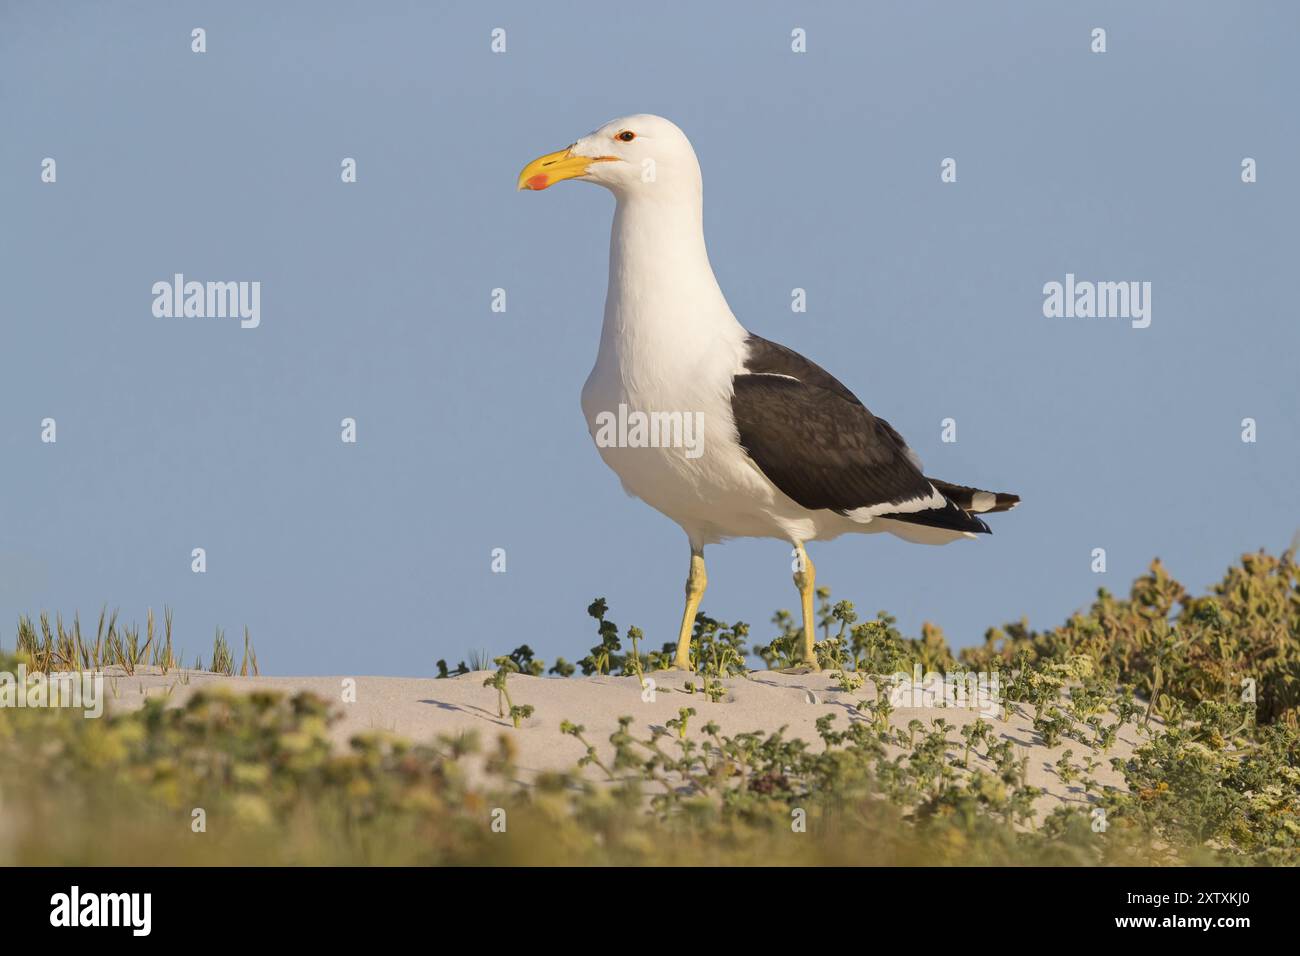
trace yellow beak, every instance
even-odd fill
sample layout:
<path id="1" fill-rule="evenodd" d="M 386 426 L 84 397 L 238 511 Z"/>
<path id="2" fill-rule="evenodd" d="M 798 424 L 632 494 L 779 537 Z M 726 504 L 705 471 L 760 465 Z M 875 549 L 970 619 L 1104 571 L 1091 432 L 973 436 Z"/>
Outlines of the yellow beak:
<path id="1" fill-rule="evenodd" d="M 585 175 L 592 164 L 607 161 L 613 161 L 617 157 L 589 157 L 573 155 L 571 146 L 565 149 L 542 156 L 529 163 L 521 172 L 518 179 L 518 190 L 542 190 L 557 182 Z"/>

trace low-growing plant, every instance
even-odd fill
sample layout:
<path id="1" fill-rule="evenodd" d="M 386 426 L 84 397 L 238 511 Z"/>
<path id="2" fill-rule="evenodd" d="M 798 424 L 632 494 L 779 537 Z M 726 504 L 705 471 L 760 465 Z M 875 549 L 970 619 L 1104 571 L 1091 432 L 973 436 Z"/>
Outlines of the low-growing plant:
<path id="1" fill-rule="evenodd" d="M 628 637 L 633 650 L 624 663 L 624 670 L 633 673 L 637 678 L 640 685 L 645 688 L 645 680 L 642 659 L 639 649 L 639 642 L 642 638 L 643 634 L 640 628 L 633 626 L 628 628 Z"/>
<path id="2" fill-rule="evenodd" d="M 671 719 L 666 723 L 668 727 L 677 731 L 679 738 L 684 739 L 686 737 L 689 718 L 696 715 L 696 708 L 688 707 L 680 707 L 678 713 L 678 717 Z"/>
<path id="3" fill-rule="evenodd" d="M 496 689 L 498 693 L 498 716 L 503 718 L 509 716 L 514 727 L 518 729 L 521 721 L 532 716 L 535 709 L 530 705 L 515 705 L 510 696 L 508 686 L 508 679 L 511 674 L 520 673 L 520 665 L 513 656 L 500 656 L 493 661 L 497 666 L 497 672 L 484 681 L 484 686 Z"/>
<path id="4" fill-rule="evenodd" d="M 542 676 L 545 672 L 545 665 L 543 661 L 535 658 L 533 650 L 525 643 L 509 653 L 509 657 L 514 663 L 518 672 L 532 676 Z"/>
<path id="5" fill-rule="evenodd" d="M 710 680 L 720 689 L 720 678 L 747 675 L 748 669 L 746 665 L 748 625 L 742 622 L 728 625 L 700 612 L 696 617 L 690 645 L 690 658 L 695 671 L 706 678 L 705 691 L 712 697 L 717 691 L 710 691 Z"/>
<path id="6" fill-rule="evenodd" d="M 597 621 L 597 629 L 600 640 L 578 664 L 585 676 L 596 674 L 611 673 L 622 666 L 621 645 L 617 624 L 606 619 L 608 608 L 605 598 L 598 598 L 588 608 L 588 614 Z"/>
<path id="7" fill-rule="evenodd" d="M 449 669 L 448 665 L 445 659 L 440 659 L 435 663 L 438 671 L 437 677 L 440 679 L 446 679 L 452 676 L 459 676 L 471 672 L 464 661 L 459 662 L 455 669 Z"/>

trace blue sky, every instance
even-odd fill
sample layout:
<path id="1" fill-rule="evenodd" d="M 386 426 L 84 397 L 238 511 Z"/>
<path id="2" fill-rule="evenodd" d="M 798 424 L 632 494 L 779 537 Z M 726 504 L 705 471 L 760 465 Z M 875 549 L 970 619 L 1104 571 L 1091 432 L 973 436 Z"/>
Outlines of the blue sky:
<path id="1" fill-rule="evenodd" d="M 612 197 L 584 183 L 523 195 L 513 188 L 521 166 L 617 115 L 653 111 L 675 120 L 691 137 L 704 168 L 709 255 L 741 323 L 818 361 L 901 431 L 937 477 L 1022 494 L 1025 503 L 980 541 L 929 549 L 876 535 L 813 546 L 820 581 L 867 613 L 888 608 L 911 634 L 930 619 L 957 645 L 979 643 L 986 627 L 1025 615 L 1035 627 L 1057 624 L 1102 586 L 1123 591 L 1157 554 L 1189 588 L 1204 588 L 1243 550 L 1284 548 L 1299 526 L 1295 289 L 1300 11 L 1292 4 L 815 3 L 632 4 L 11 3 L 0 5 L 0 259 L 4 264 L 0 391 L 0 644 L 12 646 L 16 616 L 46 608 L 93 618 L 105 602 L 129 620 L 171 605 L 186 658 L 209 653 L 213 628 L 251 629 L 264 672 L 429 674 L 435 660 L 530 643 L 544 659 L 580 657 L 593 640 L 586 603 L 605 595 L 619 624 L 639 624 L 654 645 L 675 638 L 688 552 L 679 528 L 623 493 L 592 447 L 577 402 L 600 332 Z M 710 549 L 707 614 L 748 621 L 761 642 L 773 609 L 797 604 L 785 544 L 740 540 Z M 192 279 L 261 281 L 261 325 L 153 317 L 151 285 L 180 271 Z M 1070 274 L 1097 281 L 1150 281 L 1152 323 L 1043 317 L 1043 284 Z M 358 160 L 358 183 L 340 183 L 342 158 Z M 358 420 L 358 443 L 339 441 L 342 418 Z M 1107 53 L 1089 52 L 1092 28 L 1107 29 Z M 192 28 L 206 28 L 208 53 L 190 52 Z M 957 183 L 939 182 L 943 158 L 957 159 Z M 207 549 L 208 572 L 191 573 L 192 548 Z M 793 287 L 807 289 L 808 312 L 790 311 Z M 57 420 L 57 444 L 40 442 L 42 419 Z M 1257 160 L 1258 182 L 1241 183 L 1242 158 Z M 958 442 L 940 441 L 940 421 L 957 420 Z M 57 160 L 57 183 L 40 182 L 43 158 Z M 494 27 L 507 30 L 507 53 L 490 52 Z M 807 53 L 790 51 L 793 28 L 807 30 Z M 495 547 L 507 549 L 507 573 L 490 572 Z M 1240 441 L 1244 417 L 1257 420 L 1258 441 Z M 1107 549 L 1107 573 L 1090 570 L 1095 547 Z M 507 289 L 507 312 L 489 310 L 496 287 Z"/>

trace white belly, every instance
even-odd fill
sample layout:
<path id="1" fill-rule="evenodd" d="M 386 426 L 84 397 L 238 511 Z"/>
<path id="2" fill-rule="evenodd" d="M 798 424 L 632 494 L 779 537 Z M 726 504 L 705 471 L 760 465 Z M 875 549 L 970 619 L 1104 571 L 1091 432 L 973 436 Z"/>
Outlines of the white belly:
<path id="1" fill-rule="evenodd" d="M 625 374 L 617 361 L 598 361 L 582 392 L 582 407 L 591 435 L 603 460 L 619 477 L 624 489 L 680 524 L 696 546 L 734 537 L 773 537 L 802 540 L 820 537 L 817 517 L 785 496 L 759 471 L 739 445 L 731 412 L 731 376 L 741 367 L 741 342 L 733 348 L 705 350 L 702 360 L 688 367 L 633 368 Z M 635 413 L 641 413 L 643 424 L 658 412 L 660 425 L 681 421 L 684 427 L 635 430 Z M 692 442 L 675 440 L 690 437 Z"/>

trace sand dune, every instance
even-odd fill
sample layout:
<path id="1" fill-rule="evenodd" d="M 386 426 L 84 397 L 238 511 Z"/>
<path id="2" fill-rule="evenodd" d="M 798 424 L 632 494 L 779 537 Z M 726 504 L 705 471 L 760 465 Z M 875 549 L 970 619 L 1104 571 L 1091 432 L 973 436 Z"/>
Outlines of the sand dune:
<path id="1" fill-rule="evenodd" d="M 550 770 L 573 770 L 586 750 L 578 740 L 559 731 L 562 719 L 581 724 L 603 758 L 614 751 L 608 740 L 622 715 L 633 717 L 632 730 L 640 737 L 678 715 L 680 707 L 694 707 L 697 713 L 690 724 L 696 734 L 707 721 L 717 723 L 723 736 L 753 731 L 774 732 L 784 727 L 786 737 L 803 739 L 816 749 L 823 747 L 814 724 L 820 716 L 834 715 L 834 728 L 844 731 L 851 722 L 865 719 L 856 707 L 859 700 L 875 698 L 870 683 L 858 690 L 842 691 L 828 674 L 761 671 L 722 680 L 726 695 L 716 704 L 699 691 L 700 677 L 676 671 L 654 672 L 655 694 L 644 695 L 636 677 L 593 676 L 562 679 L 512 675 L 508 683 L 514 704 L 533 706 L 534 714 L 514 729 L 509 718 L 499 716 L 497 691 L 482 684 L 491 672 L 481 671 L 447 679 L 371 677 L 226 677 L 204 673 L 108 675 L 106 690 L 108 712 L 140 706 L 147 697 L 167 696 L 169 703 L 180 704 L 198 689 L 309 691 L 334 703 L 341 718 L 331 731 L 340 745 L 359 732 L 384 730 L 418 742 L 430 742 L 438 735 L 474 730 L 489 744 L 500 734 L 510 735 L 517 746 L 519 771 L 525 775 Z M 1068 749 L 1076 765 L 1094 757 L 1100 764 L 1091 775 L 1103 786 L 1123 787 L 1123 777 L 1110 767 L 1110 758 L 1128 756 L 1141 741 L 1137 727 L 1125 724 L 1106 753 L 1069 739 L 1047 748 L 1024 710 L 984 717 L 998 738 L 1010 740 L 1019 753 L 1029 757 L 1027 783 L 1045 791 L 1035 804 L 1039 819 L 1060 803 L 1084 804 L 1089 800 L 1081 785 L 1063 783 L 1053 766 Z M 981 717 L 978 710 L 950 707 L 898 707 L 890 722 L 899 729 L 918 719 L 928 728 L 938 718 L 949 723 L 954 755 L 962 750 L 958 729 Z M 971 765 L 992 769 L 985 758 L 973 755 Z M 684 689 L 689 681 L 697 688 L 693 695 Z"/>

